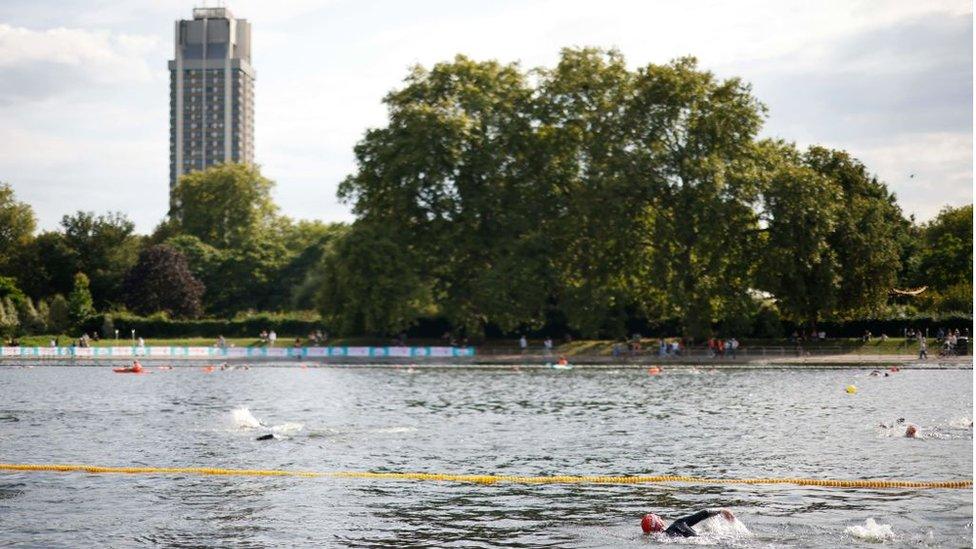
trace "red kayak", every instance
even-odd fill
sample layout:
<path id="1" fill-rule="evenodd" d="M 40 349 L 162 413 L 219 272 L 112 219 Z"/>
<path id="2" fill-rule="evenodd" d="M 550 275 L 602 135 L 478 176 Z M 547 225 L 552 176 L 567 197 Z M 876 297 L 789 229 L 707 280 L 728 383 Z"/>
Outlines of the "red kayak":
<path id="1" fill-rule="evenodd" d="M 113 368 L 113 372 L 118 373 L 146 374 L 151 373 L 143 370 L 135 370 L 131 368 Z"/>

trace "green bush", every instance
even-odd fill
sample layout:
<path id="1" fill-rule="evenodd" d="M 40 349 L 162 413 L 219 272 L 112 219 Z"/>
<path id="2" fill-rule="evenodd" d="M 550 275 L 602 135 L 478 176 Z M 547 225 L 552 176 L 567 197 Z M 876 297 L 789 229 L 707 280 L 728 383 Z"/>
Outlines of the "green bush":
<path id="1" fill-rule="evenodd" d="M 118 329 L 121 337 L 129 337 L 133 328 L 139 337 L 150 338 L 219 337 L 257 337 L 262 330 L 275 330 L 279 337 L 304 337 L 314 330 L 326 330 L 322 320 L 303 313 L 289 314 L 257 313 L 230 319 L 200 319 L 196 320 L 172 319 L 162 314 L 142 317 L 129 313 L 117 312 L 98 314 L 92 317 L 84 324 L 82 330 L 88 332 L 102 331 L 105 326 L 112 326 L 113 330 Z"/>

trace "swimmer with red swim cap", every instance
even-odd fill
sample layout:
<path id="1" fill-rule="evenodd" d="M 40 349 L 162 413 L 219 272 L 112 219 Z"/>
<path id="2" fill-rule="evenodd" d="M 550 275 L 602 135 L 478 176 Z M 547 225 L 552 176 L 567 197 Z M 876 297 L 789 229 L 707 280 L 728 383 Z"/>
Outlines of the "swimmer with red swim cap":
<path id="1" fill-rule="evenodd" d="M 734 514 L 727 510 L 724 509 L 720 510 L 703 510 L 691 515 L 677 519 L 670 526 L 666 527 L 662 519 L 657 515 L 651 513 L 647 514 L 642 518 L 641 527 L 645 534 L 662 532 L 666 535 L 671 536 L 692 537 L 697 536 L 697 532 L 693 528 L 694 525 L 702 521 L 715 516 L 721 515 L 731 523 L 735 520 Z"/>

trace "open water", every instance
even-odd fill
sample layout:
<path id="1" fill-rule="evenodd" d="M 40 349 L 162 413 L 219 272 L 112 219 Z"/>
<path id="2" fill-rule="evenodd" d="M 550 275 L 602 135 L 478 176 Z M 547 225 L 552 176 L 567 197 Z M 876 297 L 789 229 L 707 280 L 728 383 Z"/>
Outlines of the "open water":
<path id="1" fill-rule="evenodd" d="M 259 367 L 209 373 L 187 366 L 145 375 L 118 375 L 106 367 L 19 367 L 0 365 L 0 461 L 8 463 L 74 463 L 99 465 L 518 474 L 669 474 L 714 477 L 785 477 L 923 480 L 969 479 L 973 475 L 972 370 L 904 370 L 886 377 L 869 377 L 870 370 L 732 370 L 713 372 L 670 369 L 655 377 L 642 370 L 315 369 Z M 264 478 L 0 472 L 0 546 L 35 547 L 377 547 L 381 546 L 644 547 L 693 543 L 723 547 L 816 547 L 871 546 L 884 537 L 886 547 L 971 547 L 974 496 L 971 490 L 841 489 L 788 486 L 654 485 L 470 485 L 453 483 L 316 478 Z M 735 528 L 704 528 L 700 539 L 674 540 L 641 534 L 641 515 L 654 511 L 669 521 L 700 508 L 730 508 L 742 523 Z M 903 438 L 903 428 L 881 428 L 900 418 L 920 426 L 921 439 Z M 849 383 L 858 386 L 857 395 L 844 392 Z M 255 440 L 271 432 L 274 440 Z"/>

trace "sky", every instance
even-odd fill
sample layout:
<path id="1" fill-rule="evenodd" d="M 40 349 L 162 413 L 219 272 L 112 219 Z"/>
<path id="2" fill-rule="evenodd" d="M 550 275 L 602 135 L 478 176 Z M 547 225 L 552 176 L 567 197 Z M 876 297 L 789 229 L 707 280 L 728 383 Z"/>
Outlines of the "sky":
<path id="1" fill-rule="evenodd" d="M 736 0 L 728 1 L 512 0 L 456 1 L 234 0 L 221 4 L 252 23 L 252 60 L 255 71 L 255 157 L 265 175 L 277 183 L 274 197 L 284 214 L 297 219 L 352 221 L 351 208 L 335 199 L 337 184 L 355 169 L 353 147 L 368 128 L 385 125 L 386 111 L 381 98 L 400 85 L 413 64 L 429 66 L 462 53 L 476 59 L 519 63 L 526 68 L 555 65 L 562 47 L 589 46 L 618 49 L 633 68 L 692 54 L 719 77 L 742 77 L 769 110 L 762 136 L 845 149 L 864 162 L 897 196 L 902 209 L 922 221 L 933 218 L 942 207 L 973 202 L 973 13 L 969 1 Z M 18 199 L 32 204 L 41 230 L 55 229 L 63 215 L 79 211 L 124 211 L 147 234 L 164 218 L 168 206 L 169 75 L 166 62 L 173 57 L 174 20 L 191 18 L 192 7 L 219 4 L 176 0 L 3 0 L 0 4 L 0 180 L 12 184 Z"/>

